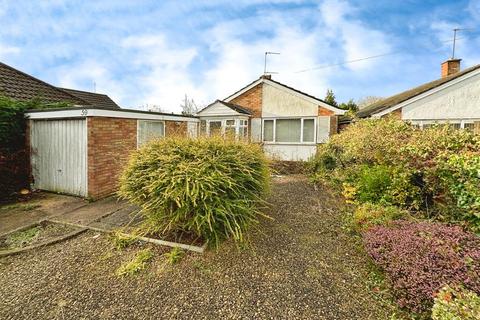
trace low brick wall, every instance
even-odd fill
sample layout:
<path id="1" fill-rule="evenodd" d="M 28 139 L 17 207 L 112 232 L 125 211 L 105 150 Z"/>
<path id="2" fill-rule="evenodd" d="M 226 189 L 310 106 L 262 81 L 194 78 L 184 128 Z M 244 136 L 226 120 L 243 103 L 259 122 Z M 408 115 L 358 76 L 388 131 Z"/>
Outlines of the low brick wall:
<path id="1" fill-rule="evenodd" d="M 88 133 L 88 193 L 90 197 L 97 199 L 112 194 L 118 190 L 118 179 L 126 163 L 131 152 L 137 148 L 137 119 L 131 119 L 112 118 L 98 117 L 89 117 L 87 121 Z"/>

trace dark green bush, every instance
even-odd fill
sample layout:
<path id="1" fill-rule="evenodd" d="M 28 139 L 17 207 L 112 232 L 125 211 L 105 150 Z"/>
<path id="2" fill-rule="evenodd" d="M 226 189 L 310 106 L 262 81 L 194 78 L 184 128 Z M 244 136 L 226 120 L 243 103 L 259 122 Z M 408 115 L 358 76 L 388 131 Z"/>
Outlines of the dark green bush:
<path id="1" fill-rule="evenodd" d="M 120 180 L 120 196 L 140 206 L 146 219 L 145 232 L 165 234 L 171 232 L 183 231 L 192 233 L 207 240 L 211 244 L 218 245 L 222 239 L 231 238 L 240 242 L 245 239 L 247 229 L 258 221 L 260 215 L 259 206 L 269 187 L 269 171 L 266 159 L 259 146 L 238 141 L 226 140 L 218 137 L 212 138 L 191 139 L 178 137 L 173 137 L 153 141 L 135 152 L 132 156 Z"/>
<path id="2" fill-rule="evenodd" d="M 28 101 L 17 101 L 0 95 L 0 178 L 0 200 L 5 200 L 15 192 L 23 188 L 28 188 L 29 184 L 29 151 L 26 146 L 26 120 L 24 114 L 26 110 L 31 109 L 56 108 L 69 106 L 69 103 L 47 103 L 43 102 L 39 99 L 35 99 Z"/>

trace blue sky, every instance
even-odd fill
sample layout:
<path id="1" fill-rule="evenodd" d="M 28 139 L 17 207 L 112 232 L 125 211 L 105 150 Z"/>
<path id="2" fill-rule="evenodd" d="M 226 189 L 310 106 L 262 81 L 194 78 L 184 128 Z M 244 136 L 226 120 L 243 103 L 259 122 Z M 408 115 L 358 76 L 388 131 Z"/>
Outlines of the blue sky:
<path id="1" fill-rule="evenodd" d="M 6 63 L 55 85 L 92 91 L 94 81 L 98 92 L 107 93 L 124 108 L 140 108 L 146 105 L 158 105 L 165 111 L 179 112 L 181 101 L 186 93 L 199 104 L 207 104 L 218 98 L 222 99 L 262 75 L 264 51 L 278 51 L 280 55 L 270 57 L 268 69 L 279 73 L 272 78 L 319 97 L 324 97 L 327 88 L 333 89 L 339 101 L 370 96 L 387 96 L 439 77 L 440 63 L 451 56 L 452 29 L 457 27 L 471 29 L 460 32 L 456 55 L 463 59 L 462 66 L 466 67 L 480 63 L 480 0 L 440 1 L 373 1 L 367 0 L 333 1 L 241 1 L 84 1 L 17 1 L 0 0 L 0 61 Z M 386 53 L 396 53 L 378 58 L 323 68 L 329 65 Z"/>

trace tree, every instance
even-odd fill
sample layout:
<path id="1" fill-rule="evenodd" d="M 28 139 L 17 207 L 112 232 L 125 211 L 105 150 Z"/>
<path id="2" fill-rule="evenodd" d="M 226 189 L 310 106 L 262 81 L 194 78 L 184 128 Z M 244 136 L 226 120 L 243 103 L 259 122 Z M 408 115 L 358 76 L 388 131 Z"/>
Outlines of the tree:
<path id="1" fill-rule="evenodd" d="M 325 102 L 336 107 L 338 106 L 335 95 L 334 96 L 333 90 L 329 89 L 327 89 L 327 91 L 324 101 L 325 99 Z"/>
<path id="2" fill-rule="evenodd" d="M 185 96 L 185 97 L 181 104 L 182 112 L 183 115 L 192 115 L 196 114 L 199 110 L 199 107 L 198 107 L 192 97 L 190 100 L 187 95 L 186 93 Z"/>
<path id="3" fill-rule="evenodd" d="M 357 104 L 360 110 L 368 106 L 384 99 L 383 97 L 373 96 L 367 96 L 358 100 Z"/>
<path id="4" fill-rule="evenodd" d="M 353 99 L 351 99 L 346 103 L 341 103 L 338 107 L 341 109 L 346 110 L 350 113 L 355 113 L 359 110 L 359 106 L 355 103 Z"/>

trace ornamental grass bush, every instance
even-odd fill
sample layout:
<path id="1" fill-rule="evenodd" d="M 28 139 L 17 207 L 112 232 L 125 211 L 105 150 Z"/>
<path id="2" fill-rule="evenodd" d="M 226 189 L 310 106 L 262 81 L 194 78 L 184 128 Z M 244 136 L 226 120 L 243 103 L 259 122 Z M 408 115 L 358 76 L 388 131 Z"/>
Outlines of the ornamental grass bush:
<path id="1" fill-rule="evenodd" d="M 476 320 L 480 319 L 480 297 L 475 293 L 461 286 L 453 287 L 447 285 L 436 294 L 434 305 L 432 309 L 432 320 Z"/>
<path id="2" fill-rule="evenodd" d="M 227 237 L 239 242 L 245 241 L 247 229 L 256 223 L 262 214 L 260 210 L 269 188 L 269 173 L 268 164 L 260 146 L 218 137 L 193 139 L 178 137 L 170 137 L 150 142 L 132 154 L 128 164 L 120 179 L 120 196 L 141 207 L 141 211 L 145 218 L 144 232 L 163 234 L 182 232 L 190 233 L 205 240 L 210 244 L 217 245 Z"/>
<path id="3" fill-rule="evenodd" d="M 433 126 L 425 130 L 421 130 L 403 121 L 390 118 L 385 119 L 361 120 L 351 125 L 339 134 L 332 136 L 328 143 L 320 147 L 316 155 L 309 161 L 308 170 L 314 182 L 325 182 L 340 189 L 348 188 L 347 193 L 353 197 L 347 200 L 353 203 L 380 203 L 386 205 L 392 205 L 422 213 L 429 218 L 435 218 L 442 221 L 466 223 L 473 231 L 480 231 L 480 136 L 466 130 L 457 130 L 447 125 Z"/>
<path id="4" fill-rule="evenodd" d="M 432 307 L 434 295 L 445 285 L 462 285 L 466 288 L 476 293 L 480 293 L 480 237 L 465 231 L 458 226 L 449 226 L 441 223 L 425 222 L 397 221 L 387 226 L 375 226 L 367 230 L 363 235 L 365 249 L 374 261 L 386 274 L 394 290 L 394 294 L 399 305 L 419 313 L 428 312 Z"/>

